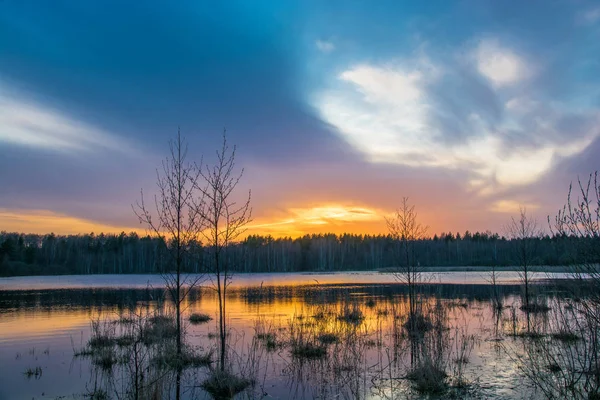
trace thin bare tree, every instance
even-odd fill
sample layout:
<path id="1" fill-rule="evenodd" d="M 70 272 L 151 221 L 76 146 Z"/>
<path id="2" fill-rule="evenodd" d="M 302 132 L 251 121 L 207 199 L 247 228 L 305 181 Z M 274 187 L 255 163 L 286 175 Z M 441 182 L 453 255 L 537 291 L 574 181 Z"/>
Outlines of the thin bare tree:
<path id="1" fill-rule="evenodd" d="M 569 236 L 580 239 L 576 241 L 577 245 L 578 257 L 584 261 L 573 267 L 574 278 L 593 280 L 596 286 L 600 288 L 600 270 L 598 266 L 600 259 L 600 192 L 599 171 L 590 174 L 586 183 L 578 179 L 578 197 L 573 200 L 572 183 L 569 187 L 567 202 L 555 217 L 552 224 L 548 216 L 551 231 L 558 236 Z M 600 293 L 598 299 L 600 300 Z"/>
<path id="2" fill-rule="evenodd" d="M 235 191 L 244 173 L 243 167 L 238 173 L 235 165 L 236 146 L 230 147 L 227 142 L 226 133 L 224 130 L 221 148 L 216 151 L 217 160 L 213 166 L 203 165 L 199 170 L 205 184 L 204 186 L 198 186 L 203 196 L 204 201 L 201 210 L 202 217 L 206 224 L 206 229 L 202 233 L 207 248 L 210 252 L 208 264 L 212 282 L 218 298 L 219 316 L 220 367 L 223 372 L 225 367 L 227 344 L 227 333 L 226 304 L 227 290 L 232 280 L 231 262 L 227 252 L 229 246 L 235 243 L 246 230 L 246 226 L 251 220 L 252 210 L 250 206 L 251 192 L 249 190 L 247 196 L 237 197 Z"/>
<path id="3" fill-rule="evenodd" d="M 553 220 L 548 216 L 548 223 L 551 231 L 554 235 L 568 241 L 576 249 L 575 262 L 571 267 L 570 280 L 561 284 L 559 293 L 566 291 L 567 295 L 556 296 L 553 307 L 547 318 L 551 339 L 528 341 L 524 342 L 527 357 L 523 357 L 522 369 L 526 377 L 549 399 L 576 399 L 587 400 L 600 398 L 600 272 L 598 265 L 600 258 L 600 188 L 597 171 L 589 175 L 587 182 L 577 179 L 577 190 L 573 193 L 573 183 L 569 187 L 566 204 L 558 211 Z"/>
<path id="4" fill-rule="evenodd" d="M 524 288 L 524 301 L 521 307 L 522 310 L 528 313 L 537 310 L 538 304 L 531 304 L 531 269 L 535 252 L 541 233 L 537 220 L 529 215 L 525 207 L 520 207 L 518 220 L 511 216 L 511 221 L 505 228 L 506 234 L 515 244 L 515 253 L 519 269 L 519 276 Z"/>
<path id="5" fill-rule="evenodd" d="M 413 332 L 418 330 L 418 319 L 417 286 L 422 280 L 420 264 L 415 249 L 416 242 L 425 238 L 427 233 L 428 227 L 418 222 L 418 216 L 414 205 L 410 205 L 408 197 L 403 197 L 401 206 L 396 210 L 392 216 L 385 218 L 389 233 L 396 242 L 397 246 L 396 258 L 398 266 L 395 275 L 396 279 L 406 284 L 408 288 L 409 300 L 409 314 L 408 327 Z"/>
<path id="6" fill-rule="evenodd" d="M 141 192 L 141 199 L 132 207 L 141 224 L 145 224 L 150 232 L 161 240 L 167 248 L 169 256 L 166 264 L 159 267 L 167 288 L 176 308 L 176 324 L 177 334 L 176 343 L 177 355 L 181 357 L 182 349 L 182 303 L 189 293 L 201 280 L 202 276 L 184 274 L 184 267 L 200 261 L 197 253 L 199 236 L 205 228 L 205 222 L 202 215 L 203 193 L 197 189 L 201 176 L 200 172 L 194 164 L 187 162 L 188 147 L 187 143 L 178 130 L 177 139 L 169 141 L 170 155 L 162 163 L 162 169 L 156 169 L 158 193 L 154 197 L 154 213 L 146 203 L 143 190 Z"/>

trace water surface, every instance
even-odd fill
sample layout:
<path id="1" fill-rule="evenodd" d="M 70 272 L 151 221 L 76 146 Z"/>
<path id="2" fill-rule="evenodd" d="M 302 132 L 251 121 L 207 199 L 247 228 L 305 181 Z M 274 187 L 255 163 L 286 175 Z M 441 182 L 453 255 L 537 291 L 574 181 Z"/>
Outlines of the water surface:
<path id="1" fill-rule="evenodd" d="M 398 321 L 406 316 L 406 287 L 398 282 L 392 274 L 359 272 L 331 274 L 237 274 L 228 297 L 231 359 L 243 373 L 251 369 L 256 384 L 240 398 L 348 398 L 420 398 L 405 378 L 414 349 L 402 332 Z M 0 279 L 0 399 L 83 398 L 102 385 L 117 393 L 124 386 L 123 371 L 101 372 L 86 357 L 74 357 L 74 353 L 86 344 L 91 335 L 90 321 L 116 321 L 132 312 L 167 310 L 170 304 L 162 302 L 164 282 L 159 275 L 103 275 L 94 276 L 21 277 Z M 422 291 L 422 306 L 437 312 L 445 322 L 444 350 L 440 352 L 450 377 L 457 375 L 455 359 L 462 343 L 469 337 L 468 361 L 460 366 L 470 389 L 462 394 L 463 398 L 522 399 L 525 383 L 515 362 L 498 339 L 503 333 L 522 326 L 522 319 L 515 322 L 510 310 L 518 308 L 520 290 L 517 273 L 500 272 L 501 294 L 507 309 L 499 315 L 493 312 L 490 302 L 491 289 L 486 273 L 472 272 L 427 273 Z M 193 291 L 185 304 L 185 314 L 199 312 L 211 315 L 215 320 L 196 326 L 186 323 L 187 342 L 199 351 L 208 352 L 216 347 L 216 300 L 213 290 L 203 288 Z M 304 360 L 294 357 L 289 344 L 300 335 L 317 337 L 325 333 L 335 334 L 340 342 L 328 345 L 326 357 L 314 360 Z M 187 373 L 184 398 L 209 398 L 198 386 L 207 372 L 200 368 Z M 358 309 L 363 317 L 356 323 L 350 323 L 339 317 L 350 309 Z M 256 333 L 272 334 L 276 345 L 271 347 L 256 338 Z M 24 372 L 40 367 L 41 374 L 28 377 Z M 548 274 L 536 274 L 536 279 L 548 279 Z"/>

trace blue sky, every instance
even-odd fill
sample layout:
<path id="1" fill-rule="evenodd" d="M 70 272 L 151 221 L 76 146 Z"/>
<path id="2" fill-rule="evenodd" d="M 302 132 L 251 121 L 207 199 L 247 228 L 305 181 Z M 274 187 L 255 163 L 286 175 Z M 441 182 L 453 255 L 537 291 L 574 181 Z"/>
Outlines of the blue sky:
<path id="1" fill-rule="evenodd" d="M 569 182 L 600 167 L 596 154 L 600 147 L 600 3 L 588 1 L 440 1 L 422 2 L 312 1 L 136 2 L 24 1 L 0 1 L 0 229 L 73 231 L 130 229 L 138 227 L 130 207 L 141 187 L 152 189 L 155 169 L 167 152 L 167 142 L 180 129 L 190 142 L 192 157 L 212 156 L 224 127 L 239 150 L 239 164 L 245 168 L 244 188 L 252 188 L 256 229 L 277 234 L 348 230 L 370 232 L 386 231 L 381 216 L 391 212 L 403 196 L 409 196 L 433 230 L 498 230 L 523 204 L 542 221 L 565 201 Z"/>

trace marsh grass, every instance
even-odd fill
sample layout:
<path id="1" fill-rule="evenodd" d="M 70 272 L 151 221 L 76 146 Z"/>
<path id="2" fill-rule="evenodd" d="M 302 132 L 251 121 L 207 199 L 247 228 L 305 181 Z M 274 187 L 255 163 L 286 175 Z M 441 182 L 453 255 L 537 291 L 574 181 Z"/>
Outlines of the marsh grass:
<path id="1" fill-rule="evenodd" d="M 313 342 L 297 342 L 292 344 L 291 352 L 292 356 L 297 358 L 308 359 L 313 359 L 322 358 L 327 355 L 327 349 L 323 345 L 317 344 Z"/>
<path id="2" fill-rule="evenodd" d="M 422 335 L 427 332 L 433 329 L 433 325 L 431 321 L 428 316 L 421 313 L 417 313 L 407 317 L 403 325 L 403 326 L 409 334 L 413 336 Z"/>
<path id="3" fill-rule="evenodd" d="M 31 379 L 31 378 L 40 379 L 43 373 L 42 369 L 39 365 L 34 368 L 29 367 L 22 373 L 24 374 L 26 378 Z"/>
<path id="4" fill-rule="evenodd" d="M 210 373 L 207 379 L 201 383 L 201 387 L 216 400 L 222 400 L 231 399 L 238 394 L 242 392 L 252 385 L 252 381 L 246 378 L 238 376 L 226 370 L 214 369 Z"/>
<path id="5" fill-rule="evenodd" d="M 571 331 L 565 330 L 561 330 L 561 331 L 551 334 L 551 337 L 556 340 L 563 342 L 569 343 L 573 343 L 578 341 L 582 338 L 581 337 Z"/>
<path id="6" fill-rule="evenodd" d="M 444 393 L 448 388 L 447 380 L 447 375 L 445 371 L 429 361 L 422 363 L 410 370 L 406 378 L 412 382 L 416 391 L 421 394 L 438 395 Z"/>
<path id="7" fill-rule="evenodd" d="M 156 315 L 151 317 L 146 321 L 144 321 L 141 331 L 141 338 L 144 344 L 149 345 L 157 343 L 167 339 L 175 337 L 177 334 L 177 330 L 174 319 L 163 315 Z"/>
<path id="8" fill-rule="evenodd" d="M 83 397 L 92 400 L 107 400 L 111 399 L 107 391 L 101 388 L 97 388 L 92 391 L 87 392 Z"/>
<path id="9" fill-rule="evenodd" d="M 434 295 L 420 297 L 414 321 L 410 321 L 408 303 L 403 295 L 385 297 L 378 294 L 378 300 L 371 308 L 362 296 L 355 301 L 344 299 L 329 302 L 327 298 L 304 304 L 295 316 L 266 316 L 257 311 L 253 331 L 246 337 L 244 331 L 229 330 L 227 362 L 223 370 L 214 360 L 215 343 L 207 340 L 205 333 L 199 338 L 207 344 L 207 351 L 188 352 L 189 344 L 184 345 L 184 356 L 176 357 L 173 338 L 169 336 L 175 322 L 163 311 L 156 315 L 120 317 L 129 322 L 112 324 L 114 331 L 98 328 L 98 336 L 107 338 L 106 345 L 86 346 L 96 369 L 104 371 L 113 368 L 112 377 L 138 373 L 119 386 L 120 394 L 137 386 L 141 398 L 171 398 L 173 393 L 175 374 L 181 374 L 182 385 L 202 391 L 214 398 L 259 398 L 273 394 L 269 388 L 275 370 L 291 389 L 286 394 L 300 398 L 364 398 L 371 394 L 376 398 L 456 398 L 482 390 L 478 384 L 477 365 L 468 367 L 475 343 L 487 345 L 478 328 L 468 327 L 469 321 L 482 320 L 491 314 L 503 322 L 495 333 L 500 338 L 511 326 L 509 309 L 503 314 L 493 312 L 493 305 L 487 297 L 482 304 L 464 300 L 462 292 L 453 300 L 446 301 Z M 513 307 L 515 331 L 525 338 L 539 333 L 538 345 L 548 342 L 570 342 L 558 324 L 544 326 L 544 322 L 534 322 L 532 331 L 523 333 L 523 315 L 516 300 Z M 565 364 L 544 362 L 544 373 L 559 375 L 567 372 Z M 114 354 L 112 367 L 102 367 L 101 349 L 110 349 Z M 514 347 L 531 348 L 533 340 L 506 340 Z M 544 313 L 531 317 L 543 321 Z M 149 377 L 160 384 L 150 385 Z M 580 339 L 569 343 L 574 346 L 580 343 Z M 472 398 L 486 398 L 483 394 Z M 552 304 L 552 313 L 557 308 Z"/>
<path id="10" fill-rule="evenodd" d="M 206 323 L 212 320 L 212 319 L 209 315 L 201 313 L 194 313 L 190 315 L 188 319 L 191 324 L 196 325 Z"/>
<path id="11" fill-rule="evenodd" d="M 273 351 L 282 346 L 284 344 L 277 341 L 277 334 L 273 332 L 268 332 L 270 333 L 260 333 L 256 335 L 257 339 L 261 341 L 264 345 L 268 351 Z"/>
<path id="12" fill-rule="evenodd" d="M 133 345 L 136 339 L 133 335 L 129 334 L 124 334 L 120 336 L 119 336 L 114 339 L 115 344 L 119 347 L 127 347 Z"/>
<path id="13" fill-rule="evenodd" d="M 521 305 L 519 309 L 527 313 L 533 313 L 531 314 L 540 313 L 546 313 L 550 311 L 550 307 L 548 305 L 541 303 L 535 302 L 533 302 L 528 305 Z"/>
<path id="14" fill-rule="evenodd" d="M 118 361 L 116 353 L 112 347 L 103 347 L 93 352 L 91 360 L 93 364 L 99 367 L 105 371 L 110 371 L 115 365 Z"/>
<path id="15" fill-rule="evenodd" d="M 365 316 L 363 312 L 357 304 L 353 304 L 352 306 L 345 304 L 337 318 L 341 321 L 350 324 L 358 325 L 358 324 L 362 323 L 365 318 Z"/>
<path id="16" fill-rule="evenodd" d="M 109 320 L 103 320 L 97 319 L 91 321 L 91 336 L 87 344 L 88 348 L 94 350 L 99 350 L 105 348 L 112 347 L 115 343 L 115 338 L 116 332 L 114 324 Z"/>
<path id="17" fill-rule="evenodd" d="M 323 344 L 326 345 L 337 343 L 341 340 L 340 339 L 338 335 L 334 333 L 325 333 L 318 335 L 317 340 Z"/>
<path id="18" fill-rule="evenodd" d="M 155 365 L 176 371 L 185 369 L 191 367 L 195 368 L 200 367 L 205 367 L 210 366 L 213 362 L 214 352 L 212 351 L 202 354 L 201 354 L 185 345 L 180 355 L 178 355 L 174 346 L 170 345 L 165 347 L 158 352 L 152 360 Z"/>

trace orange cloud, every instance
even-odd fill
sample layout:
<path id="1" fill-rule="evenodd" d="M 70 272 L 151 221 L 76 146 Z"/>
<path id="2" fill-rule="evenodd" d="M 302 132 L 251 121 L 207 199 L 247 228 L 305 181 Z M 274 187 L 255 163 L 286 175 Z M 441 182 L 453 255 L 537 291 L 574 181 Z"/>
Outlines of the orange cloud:
<path id="1" fill-rule="evenodd" d="M 384 212 L 372 208 L 329 203 L 314 206 L 289 208 L 282 217 L 270 216 L 249 226 L 248 233 L 270 235 L 277 237 L 288 236 L 295 237 L 313 233 L 343 233 L 347 232 L 364 233 L 385 233 Z"/>
<path id="2" fill-rule="evenodd" d="M 34 210 L 4 209 L 0 208 L 0 226 L 2 230 L 10 232 L 20 232 L 27 233 L 44 234 L 52 232 L 56 234 L 77 234 L 95 232 L 112 233 L 129 232 L 134 231 L 141 234 L 146 232 L 142 229 L 123 226 L 114 226 L 74 217 L 46 210 Z"/>

